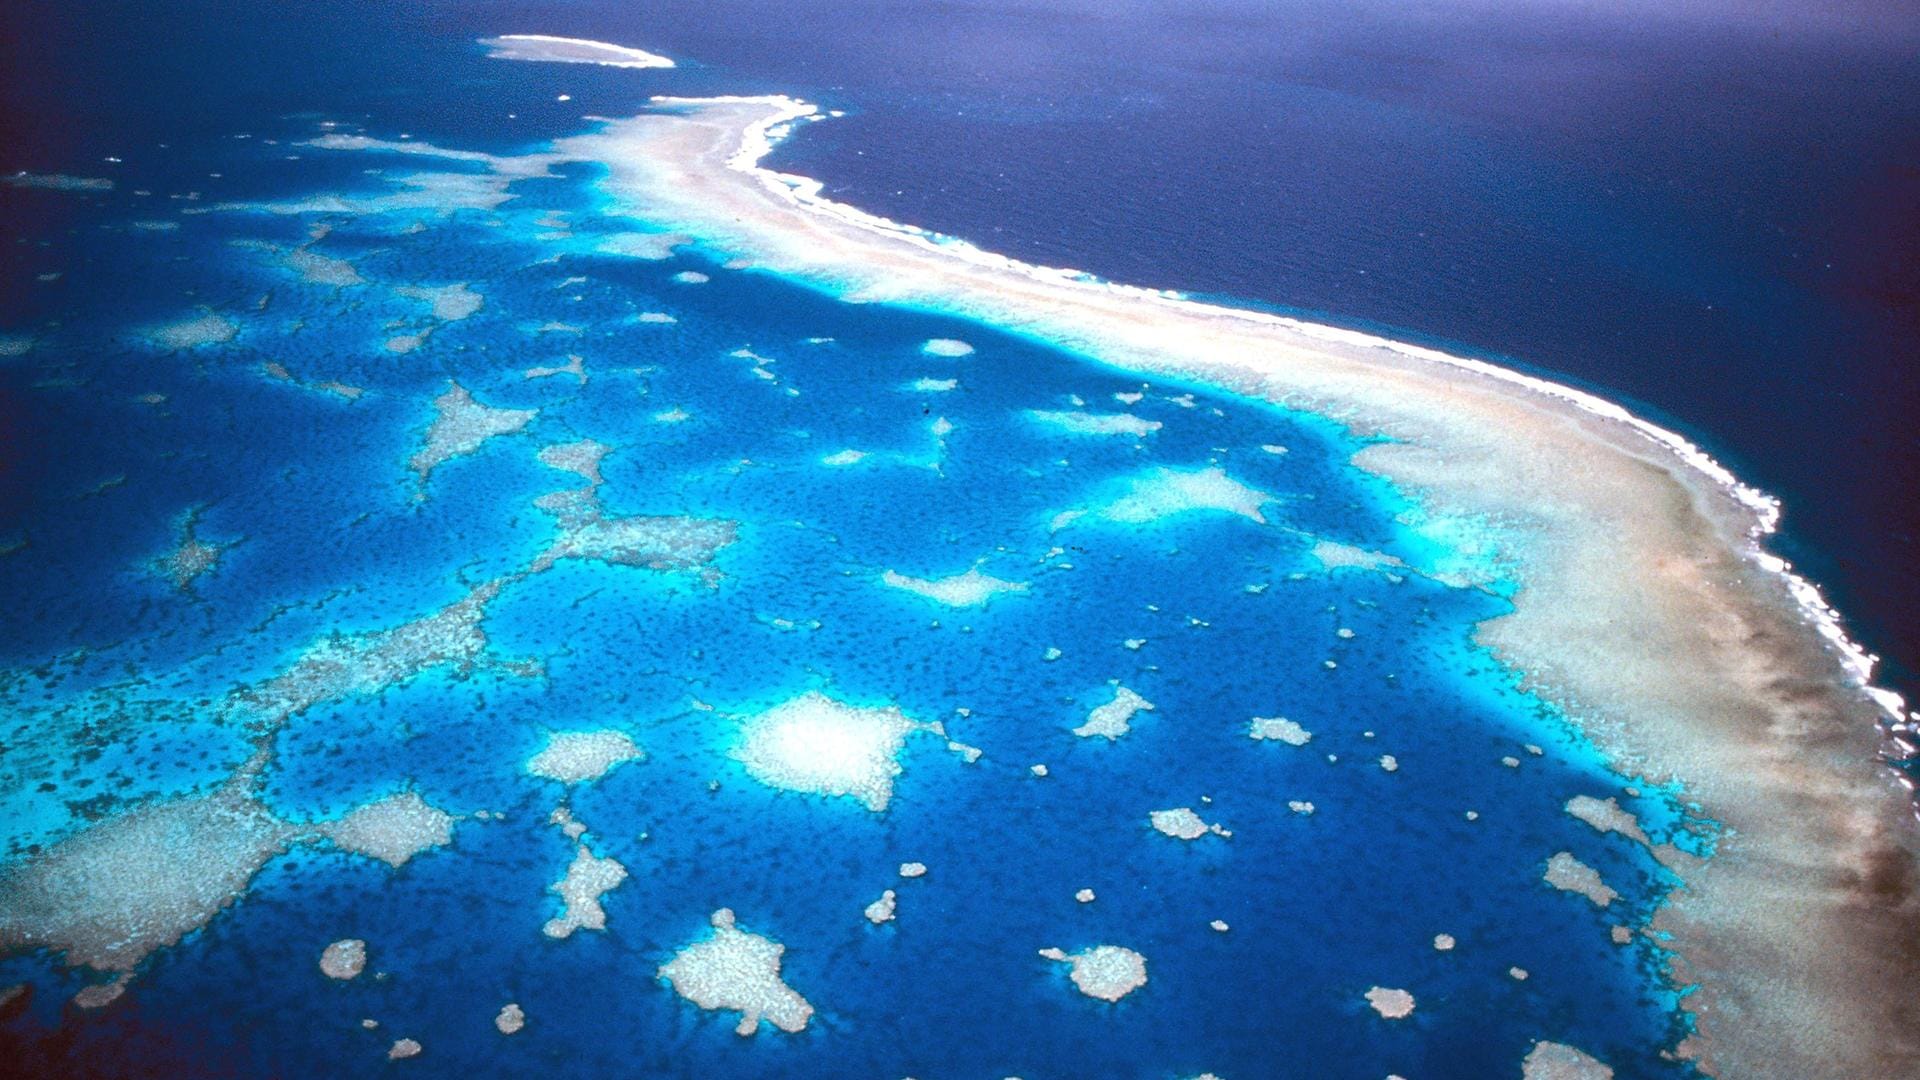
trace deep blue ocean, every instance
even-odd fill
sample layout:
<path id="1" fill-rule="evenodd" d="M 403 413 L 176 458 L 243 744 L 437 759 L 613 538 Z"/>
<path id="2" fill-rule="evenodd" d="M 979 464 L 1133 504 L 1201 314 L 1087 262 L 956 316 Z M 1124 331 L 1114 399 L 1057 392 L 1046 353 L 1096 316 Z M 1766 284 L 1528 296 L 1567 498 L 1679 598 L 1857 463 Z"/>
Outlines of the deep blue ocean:
<path id="1" fill-rule="evenodd" d="M 137 803 L 216 785 L 251 748 L 222 706 L 331 635 L 376 632 L 432 613 L 539 556 L 555 527 L 533 501 L 579 484 L 534 451 L 587 437 L 606 443 L 604 510 L 739 521 L 739 536 L 699 575 L 574 560 L 513 583 L 487 611 L 488 655 L 541 660 L 543 673 L 431 666 L 393 687 L 319 703 L 280 732 L 260 797 L 286 819 L 319 821 L 404 788 L 461 817 L 452 843 L 397 868 L 311 844 L 269 862 L 235 905 L 146 963 L 111 1007 L 82 1012 L 67 999 L 89 981 L 41 951 L 0 959 L 0 983 L 33 986 L 0 1027 L 9 1058 L 32 1075 L 499 1075 L 1469 1077 L 1513 1075 L 1534 1039 L 1575 1044 L 1630 1077 L 1690 1074 L 1662 1055 L 1686 1030 L 1656 942 L 1612 943 L 1609 926 L 1643 924 L 1671 882 L 1643 849 L 1564 814 L 1571 795 L 1619 796 L 1659 840 L 1707 851 L 1712 830 L 1666 794 L 1632 785 L 1469 640 L 1505 601 L 1421 574 L 1468 558 L 1402 525 L 1405 497 L 1344 464 L 1359 443 L 1329 422 L 1092 366 L 980 325 L 843 302 L 688 248 L 661 262 L 601 254 L 597 240 L 647 223 L 608 217 L 591 168 L 519 184 L 500 208 L 288 215 L 235 206 L 389 192 L 394 175 L 468 166 L 298 145 L 326 128 L 516 155 L 664 93 L 790 92 L 848 112 L 782 148 L 778 161 L 859 206 L 1024 257 L 1134 282 L 1257 301 L 1519 362 L 1604 391 L 1681 428 L 1788 503 L 1783 550 L 1828 587 L 1868 644 L 1911 667 L 1920 585 L 1903 511 L 1912 500 L 1919 35 L 1893 15 L 1634 18 L 1495 6 L 1402 14 L 1312 6 L 838 5 L 621 5 L 35 6 L 7 14 L 4 170 L 112 177 L 110 193 L 0 187 L 0 333 L 34 343 L 0 362 L 0 546 L 0 719 L 0 872 Z M 890 809 L 766 788 L 728 757 L 744 718 L 809 689 L 935 721 L 985 755 L 967 764 L 930 735 L 909 738 Z M 819 1010 L 807 1032 L 742 1038 L 654 978 L 720 907 L 787 948 L 783 977 Z M 546 819 L 565 792 L 522 771 L 553 729 L 625 729 L 648 753 L 569 796 L 592 849 L 632 875 L 606 896 L 607 930 L 543 938 L 572 847 Z M 1101 506 L 1158 469 L 1216 469 L 1269 496 L 1263 524 L 1216 510 L 1052 529 L 1060 510 Z M 417 480 L 407 469 L 448 383 L 538 418 Z M 672 54 L 681 68 L 646 72 L 486 60 L 473 38 L 512 31 L 599 37 Z M 1115 1006 L 1086 999 L 1036 949 L 1105 943 L 1143 952 L 1151 981 Z M 960 611 L 878 583 L 883 570 L 938 579 L 974 568 L 1030 587 Z M 486 303 L 403 355 L 383 343 L 429 319 L 397 286 L 470 283 Z M 221 562 L 183 594 L 153 569 L 191 515 Z M 1119 681 L 1155 703 L 1117 743 L 1070 734 Z M 1063 435 L 1027 413 L 1081 409 L 1160 422 L 1141 438 Z M 1551 853 L 1572 851 L 1621 894 L 1606 910 L 1539 880 Z M 208 309 L 236 325 L 231 342 L 169 351 L 150 332 Z M 1411 571 L 1327 570 L 1309 552 L 1321 538 L 1399 556 Z M 1185 805 L 1234 832 L 1187 843 L 1148 830 L 1146 812 Z M 262 243 L 349 261 L 362 284 L 307 282 Z M 315 967 L 327 942 L 365 938 L 370 973 L 336 984 Z M 1303 748 L 1247 739 L 1248 718 L 1285 714 L 1315 733 Z M 1360 997 L 1373 984 L 1412 990 L 1414 1016 L 1389 1022 Z M 874 927 L 859 912 L 884 887 L 899 891 L 899 919 Z M 504 1037 L 491 1021 L 507 1000 L 526 1009 L 527 1029 Z M 925 355 L 930 338 L 967 340 L 969 357 Z M 418 1060 L 384 1061 L 398 1036 L 425 1046 Z M 524 376 L 578 355 L 584 375 Z"/>

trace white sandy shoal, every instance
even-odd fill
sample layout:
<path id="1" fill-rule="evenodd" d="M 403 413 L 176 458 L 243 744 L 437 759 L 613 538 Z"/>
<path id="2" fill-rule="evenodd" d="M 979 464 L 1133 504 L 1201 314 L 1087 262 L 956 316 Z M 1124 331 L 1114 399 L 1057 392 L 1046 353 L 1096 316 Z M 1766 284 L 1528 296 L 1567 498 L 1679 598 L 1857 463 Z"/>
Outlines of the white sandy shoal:
<path id="1" fill-rule="evenodd" d="M 672 68 L 676 66 L 673 59 L 641 49 L 595 40 L 533 34 L 511 34 L 482 39 L 479 43 L 490 48 L 489 58 L 542 62 L 579 63 L 626 68 Z"/>

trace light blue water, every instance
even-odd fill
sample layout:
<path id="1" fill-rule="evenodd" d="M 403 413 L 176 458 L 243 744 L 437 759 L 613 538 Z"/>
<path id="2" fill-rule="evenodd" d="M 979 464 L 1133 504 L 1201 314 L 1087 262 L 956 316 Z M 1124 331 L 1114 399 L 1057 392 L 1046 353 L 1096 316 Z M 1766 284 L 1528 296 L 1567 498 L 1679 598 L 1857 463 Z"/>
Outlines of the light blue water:
<path id="1" fill-rule="evenodd" d="M 1470 640 L 1474 624 L 1506 610 L 1498 591 L 1448 587 L 1418 572 L 1454 555 L 1399 523 L 1404 498 L 1345 463 L 1361 443 L 1324 420 L 1099 367 L 976 324 L 835 300 L 765 274 L 728 270 L 691 251 L 657 262 L 591 254 L 602 206 L 592 169 L 520 184 L 501 211 L 280 216 L 238 209 L 174 216 L 176 232 L 132 232 L 125 202 L 83 208 L 62 315 L 0 373 L 32 416 L 36 456 L 0 587 L 9 598 L 0 738 L 9 867 L 127 805 L 218 783 L 250 750 L 223 703 L 326 637 L 405 624 L 533 561 L 555 535 L 534 499 L 579 483 L 535 460 L 539 447 L 589 437 L 605 443 L 605 512 L 738 520 L 711 589 L 696 575 L 573 561 L 509 585 L 484 622 L 493 658 L 543 660 L 544 675 L 437 669 L 383 692 L 315 706 L 280 734 L 262 789 L 274 810 L 297 821 L 328 817 L 404 787 L 460 816 L 453 843 L 399 868 L 311 846 L 273 861 L 232 908 L 143 966 L 120 1002 L 85 1014 L 63 1003 L 85 981 L 44 953 L 0 959 L 0 983 L 30 981 L 35 996 L 4 1028 L 21 1060 L 46 1073 L 312 1075 L 370 1073 L 402 1035 L 426 1047 L 406 1068 L 438 1075 L 1038 1076 L 1480 1076 L 1513 1074 L 1533 1039 L 1572 1042 L 1633 1077 L 1686 1073 L 1659 1055 L 1685 1032 L 1653 945 L 1612 945 L 1608 926 L 1644 924 L 1669 883 L 1642 850 L 1562 812 L 1572 794 L 1617 795 L 1627 783 Z M 767 789 L 730 758 L 742 718 L 812 688 L 859 705 L 893 704 L 985 752 L 970 765 L 925 734 L 909 739 L 890 809 Z M 720 906 L 786 947 L 784 978 L 819 1010 L 806 1032 L 734 1036 L 732 1016 L 700 1012 L 654 977 Z M 632 874 L 604 899 L 608 929 L 554 942 L 540 934 L 573 849 L 545 819 L 566 792 L 522 771 L 552 729 L 626 729 L 648 753 L 570 797 L 594 849 Z M 1156 468 L 1215 469 L 1269 495 L 1264 522 L 1204 509 L 1148 524 L 1050 523 Z M 366 168 L 414 172 L 420 161 L 246 143 L 201 160 L 265 196 L 388 190 Z M 492 407 L 540 410 L 532 425 L 439 466 L 422 490 L 407 469 L 450 378 Z M 1115 1006 L 1084 997 L 1036 950 L 1104 943 L 1144 953 L 1150 982 Z M 469 283 L 486 305 L 403 356 L 382 345 L 426 317 L 395 285 Z M 1030 588 L 963 611 L 881 585 L 883 571 L 942 578 L 975 566 Z M 234 239 L 300 244 L 317 221 L 332 227 L 310 250 L 352 261 L 364 285 L 315 286 Z M 151 569 L 194 506 L 202 540 L 235 545 L 183 594 Z M 143 336 L 202 304 L 240 324 L 231 343 L 166 353 Z M 1163 425 L 1142 437 L 1063 435 L 1024 413 L 1076 408 L 1130 413 Z M 1115 744 L 1070 734 L 1118 681 L 1156 704 Z M 1606 911 L 1541 883 L 1546 858 L 1565 849 L 1623 894 Z M 1401 556 L 1414 571 L 1326 570 L 1309 552 L 1321 538 Z M 1149 830 L 1148 812 L 1184 805 L 1233 832 L 1186 844 Z M 370 973 L 339 985 L 316 968 L 326 943 L 367 939 Z M 1304 748 L 1247 738 L 1250 717 L 1288 715 L 1315 734 Z M 1384 1021 L 1361 997 L 1374 984 L 1412 990 L 1413 1017 Z M 1699 843 L 1674 806 L 1626 797 L 1668 839 Z M 885 887 L 899 890 L 899 919 L 875 928 L 860 913 Z M 578 354 L 589 381 L 521 374 Z M 528 1028 L 507 1038 L 491 1022 L 507 1000 L 525 1008 Z M 966 358 L 922 354 L 936 336 L 971 342 Z M 573 237 L 546 236 L 554 210 L 573 214 Z M 330 379 L 365 389 L 355 401 L 311 387 Z M 957 379 L 950 393 L 906 390 L 918 378 Z M 845 448 L 871 454 L 846 468 L 820 462 Z M 933 868 L 916 882 L 894 876 L 907 859 Z"/>

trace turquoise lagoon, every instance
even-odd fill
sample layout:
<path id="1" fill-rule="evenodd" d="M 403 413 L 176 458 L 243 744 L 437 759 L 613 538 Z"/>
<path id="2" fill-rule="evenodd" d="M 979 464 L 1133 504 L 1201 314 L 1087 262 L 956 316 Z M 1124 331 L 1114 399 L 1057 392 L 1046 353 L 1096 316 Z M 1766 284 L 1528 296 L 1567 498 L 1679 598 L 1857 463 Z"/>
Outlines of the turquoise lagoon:
<path id="1" fill-rule="evenodd" d="M 1321 418 L 1112 368 L 979 323 L 836 299 L 612 214 L 585 166 L 491 190 L 478 167 L 387 152 L 303 149 L 274 196 L 225 205 L 44 192 L 85 219 L 60 319 L 15 328 L 0 377 L 35 454 L 12 479 L 0 734 L 4 789 L 0 985 L 21 984 L 6 1034 L 33 1067 L 69 1074 L 358 1075 L 384 1067 L 400 1039 L 420 1052 L 390 1066 L 439 1075 L 1032 1076 L 1504 1077 L 1543 1039 L 1576 1046 L 1632 1077 L 1691 1073 L 1665 1054 L 1687 1031 L 1657 938 L 1641 932 L 1673 882 L 1641 845 L 1568 814 L 1573 797 L 1616 798 L 1660 841 L 1705 852 L 1712 828 L 1606 762 L 1473 640 L 1475 624 L 1507 611 L 1511 585 L 1468 535 L 1433 535 L 1407 497 L 1348 463 L 1365 441 Z M 136 963 L 117 1000 L 81 1009 L 72 997 L 117 975 L 70 964 L 62 948 L 115 922 L 74 917 L 56 942 L 44 904 L 175 905 L 204 868 L 194 837 L 157 832 L 50 878 L 41 868 L 154 802 L 223 790 L 259 800 L 287 836 L 222 910 Z M 723 908 L 743 930 L 784 945 L 779 977 L 813 1009 L 797 1032 L 698 1006 L 660 974 Z M 440 812 L 392 866 L 315 826 L 406 792 Z M 851 708 L 783 743 L 788 787 L 749 766 L 755 718 L 813 692 Z M 569 784 L 528 768 L 562 732 L 620 732 L 645 755 Z M 1084 994 L 1045 951 L 1104 945 L 1144 957 L 1146 982 L 1112 1002 Z M 604 925 L 551 936 L 563 882 L 582 849 L 626 872 L 598 897 Z M 1605 906 L 1544 879 L 1559 852 L 1594 870 L 1614 896 Z M 1141 702 L 1117 737 L 1074 731 L 1116 697 Z M 363 940 L 366 968 L 351 980 L 322 973 L 324 949 Z M 831 790 L 838 769 L 886 784 L 885 806 Z M 1182 808 L 1216 829 L 1185 840 L 1150 815 Z M 838 715 L 910 721 L 876 744 Z M 257 167 L 286 148 L 236 144 L 226 169 Z M 1404 1018 L 1369 1006 L 1376 988 L 1413 995 Z M 510 1035 L 495 1023 L 509 1002 L 526 1018 Z M 892 889 L 891 920 L 864 914 Z"/>

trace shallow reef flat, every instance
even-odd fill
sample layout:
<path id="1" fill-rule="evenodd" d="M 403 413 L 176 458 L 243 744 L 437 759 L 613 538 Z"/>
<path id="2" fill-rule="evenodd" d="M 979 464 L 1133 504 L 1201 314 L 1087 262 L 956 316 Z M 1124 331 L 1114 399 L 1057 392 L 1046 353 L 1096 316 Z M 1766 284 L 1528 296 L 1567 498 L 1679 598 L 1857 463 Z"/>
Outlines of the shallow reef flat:
<path id="1" fill-rule="evenodd" d="M 429 804 L 416 793 L 403 792 L 356 808 L 338 820 L 322 824 L 317 830 L 341 850 L 378 859 L 397 869 L 422 852 L 452 843 L 454 820 L 452 815 Z"/>
<path id="2" fill-rule="evenodd" d="M 1095 707 L 1088 713 L 1085 723 L 1073 729 L 1073 734 L 1084 738 L 1099 737 L 1114 741 L 1126 736 L 1132 729 L 1132 719 L 1141 712 L 1149 712 L 1155 709 L 1154 703 L 1124 686 L 1115 685 L 1109 701 Z"/>
<path id="3" fill-rule="evenodd" d="M 867 708 L 848 705 L 818 692 L 811 692 L 746 719 L 734 756 L 754 779 L 776 788 L 831 797 L 851 797 L 876 814 L 886 810 L 892 798 L 894 780 L 903 771 L 898 759 L 908 736 L 917 731 L 937 732 L 936 726 L 911 720 L 895 707 Z"/>
<path id="4" fill-rule="evenodd" d="M 1023 592 L 1030 587 L 1028 583 L 1008 581 L 982 572 L 977 566 L 961 574 L 938 578 L 918 578 L 890 570 L 883 573 L 882 582 L 889 587 L 915 593 L 949 607 L 979 607 L 999 595 Z"/>
<path id="5" fill-rule="evenodd" d="M 115 184 L 111 179 L 57 174 L 34 173 L 23 170 L 0 176 L 0 183 L 19 188 L 31 188 L 67 192 L 101 192 L 114 190 Z"/>
<path id="6" fill-rule="evenodd" d="M 465 388 L 454 382 L 434 403 L 436 416 L 426 433 L 423 445 L 408 464 L 423 486 L 434 470 L 450 459 L 476 452 L 488 439 L 519 432 L 535 419 L 538 411 L 496 408 L 477 401 Z"/>
<path id="7" fill-rule="evenodd" d="M 1109 1002 L 1117 1002 L 1148 983 L 1146 959 L 1139 953 L 1124 947 L 1112 945 L 1101 945 L 1070 954 L 1059 948 L 1051 947 L 1040 950 L 1039 955 L 1044 958 L 1069 965 L 1069 975 L 1076 988 L 1086 996 Z"/>
<path id="8" fill-rule="evenodd" d="M 464 282 L 440 286 L 398 286 L 394 291 L 401 296 L 429 303 L 434 318 L 441 322 L 457 321 L 470 317 L 481 309 L 484 303 L 484 297 Z"/>
<path id="9" fill-rule="evenodd" d="M 1027 416 L 1036 423 L 1073 435 L 1125 435 L 1142 437 L 1160 429 L 1162 425 L 1161 421 L 1145 419 L 1128 414 L 1104 414 L 1074 411 L 1070 412 L 1054 410 L 1029 410 Z"/>
<path id="10" fill-rule="evenodd" d="M 155 561 L 155 568 L 170 581 L 174 588 L 183 592 L 191 589 L 195 580 L 216 568 L 223 553 L 231 544 L 208 543 L 198 537 L 198 524 L 202 508 L 196 507 L 183 515 L 179 531 L 179 538 L 174 548 Z"/>
<path id="11" fill-rule="evenodd" d="M 743 1037 L 754 1035 L 762 1019 L 788 1034 L 805 1030 L 815 1010 L 811 1003 L 785 983 L 780 975 L 785 945 L 737 927 L 734 911 L 722 908 L 711 915 L 712 935 L 689 944 L 659 968 L 659 977 L 671 985 L 675 992 L 703 1009 L 741 1013 L 735 1032 Z"/>
<path id="12" fill-rule="evenodd" d="M 550 938 L 566 938 L 579 929 L 604 930 L 606 926 L 606 913 L 600 902 L 602 896 L 620 885 L 629 876 L 626 867 L 614 858 L 595 856 L 583 842 L 576 846 L 574 859 L 569 865 L 563 878 L 551 887 L 564 903 L 564 912 L 543 925 L 543 933 Z"/>
<path id="13" fill-rule="evenodd" d="M 629 735 L 619 730 L 557 731 L 549 737 L 548 745 L 526 763 L 527 771 L 532 775 L 569 784 L 598 779 L 616 766 L 626 762 L 640 759 L 645 756 Z"/>
<path id="14" fill-rule="evenodd" d="M 238 335 L 239 325 L 231 319 L 208 311 L 196 316 L 188 317 L 156 327 L 148 333 L 152 343 L 165 350 L 193 350 L 229 343 Z"/>
<path id="15" fill-rule="evenodd" d="M 108 986 L 116 997 L 147 957 L 201 928 L 246 893 L 251 882 L 270 861 L 297 845 L 326 840 L 342 851 L 379 860 L 397 869 L 419 853 L 451 843 L 454 818 L 409 791 L 362 805 L 333 820 L 303 824 L 279 818 L 241 778 L 208 793 L 150 802 L 86 828 L 51 846 L 42 857 L 0 871 L 0 951 L 42 947 L 60 953 L 67 964 L 117 975 L 116 981 L 83 989 L 97 1007 Z"/>
<path id="16" fill-rule="evenodd" d="M 665 571 L 697 572 L 708 585 L 718 584 L 719 574 L 710 565 L 719 551 L 735 542 L 738 535 L 738 522 L 685 516 L 643 515 L 606 518 L 593 488 L 544 496 L 536 505 L 554 516 L 560 526 L 560 536 L 529 565 L 529 573 L 539 573 L 566 559 L 579 559 Z"/>
<path id="17" fill-rule="evenodd" d="M 498 597 L 505 581 L 486 582 L 443 609 L 394 626 L 353 635 L 334 635 L 313 642 L 283 672 L 233 694 L 232 707 L 263 735 L 275 734 L 287 719 L 321 703 L 358 695 L 372 695 L 445 665 L 466 672 L 487 661 L 487 639 L 481 624 L 487 609 Z"/>
<path id="18" fill-rule="evenodd" d="M 47 947 L 64 953 L 67 962 L 105 972 L 130 973 L 144 958 L 201 926 L 240 895 L 257 872 L 297 836 L 296 828 L 275 818 L 262 804 L 247 796 L 224 790 L 212 794 L 151 804 L 81 832 L 50 850 L 46 856 L 0 877 L 0 947 Z"/>
<path id="19" fill-rule="evenodd" d="M 1206 511 L 1237 515 L 1260 525 L 1268 522 L 1261 509 L 1273 501 L 1272 497 L 1243 484 L 1218 467 L 1183 469 L 1154 466 L 1113 486 L 1112 491 L 1103 491 L 1091 505 L 1060 512 L 1052 520 L 1057 531 L 1084 519 L 1129 525 L 1149 524 L 1182 515 Z"/>

